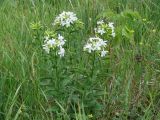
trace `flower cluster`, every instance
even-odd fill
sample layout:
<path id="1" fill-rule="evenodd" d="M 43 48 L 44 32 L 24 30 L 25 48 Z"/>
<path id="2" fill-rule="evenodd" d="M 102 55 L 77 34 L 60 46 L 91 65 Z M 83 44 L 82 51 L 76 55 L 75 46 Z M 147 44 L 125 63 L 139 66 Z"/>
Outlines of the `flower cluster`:
<path id="1" fill-rule="evenodd" d="M 43 49 L 49 54 L 51 50 L 55 50 L 55 48 L 57 53 L 55 54 L 57 54 L 61 57 L 63 57 L 65 52 L 65 49 L 63 47 L 65 43 L 66 39 L 65 41 L 64 37 L 59 34 L 54 37 L 50 36 L 49 35 L 44 37 L 45 38 L 44 42 Z"/>
<path id="2" fill-rule="evenodd" d="M 59 13 L 59 16 L 56 17 L 54 21 L 53 25 L 59 25 L 63 27 L 69 27 L 77 21 L 78 19 L 76 15 L 77 14 L 75 14 L 72 12 L 67 12 L 63 11 L 60 15 Z"/>
<path id="3" fill-rule="evenodd" d="M 89 38 L 89 39 L 87 43 L 84 47 L 84 51 L 86 51 L 90 53 L 93 52 L 98 52 L 102 58 L 103 57 L 107 55 L 106 54 L 109 52 L 106 50 L 107 46 L 107 41 L 102 39 L 106 38 L 107 38 L 107 39 L 111 37 L 109 36 L 115 37 L 115 31 L 114 24 L 111 22 L 110 21 L 107 25 L 103 20 L 99 20 L 101 21 L 97 21 L 97 27 L 93 30 L 95 30 L 95 36 L 97 37 L 93 37 Z"/>
<path id="4" fill-rule="evenodd" d="M 102 19 L 101 21 L 97 21 L 97 28 L 95 28 L 95 33 L 102 36 L 103 35 L 105 34 L 110 35 L 113 37 L 115 37 L 114 23 L 113 22 L 109 22 L 107 25 Z"/>
<path id="5" fill-rule="evenodd" d="M 104 40 L 98 37 L 93 37 L 89 38 L 89 39 L 87 43 L 84 47 L 84 51 L 86 51 L 90 53 L 93 52 L 98 52 L 100 55 L 102 57 L 106 56 L 106 55 L 108 51 L 105 50 L 105 49 L 107 46 L 107 41 Z"/>

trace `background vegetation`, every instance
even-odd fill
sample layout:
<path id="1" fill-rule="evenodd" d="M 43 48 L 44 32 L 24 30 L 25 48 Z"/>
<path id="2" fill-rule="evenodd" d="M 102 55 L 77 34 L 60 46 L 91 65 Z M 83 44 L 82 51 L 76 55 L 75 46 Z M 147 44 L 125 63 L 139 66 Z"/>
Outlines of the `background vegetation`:
<path id="1" fill-rule="evenodd" d="M 160 40 L 159 42 L 160 34 L 160 4 L 159 0 L 0 0 L 0 120 L 75 120 L 87 120 L 91 119 L 96 120 L 160 120 L 160 115 Z M 50 61 L 43 53 L 40 46 L 33 41 L 33 31 L 30 27 L 30 23 L 40 21 L 45 26 L 52 28 L 51 24 L 56 16 L 63 11 L 74 11 L 80 19 L 84 22 L 84 29 L 70 35 L 65 35 L 67 40 L 74 42 L 73 53 L 61 60 L 58 60 L 58 73 L 53 70 L 51 66 L 54 61 Z M 109 54 L 107 58 L 101 59 L 96 58 L 93 74 L 91 80 L 91 71 L 93 66 L 92 61 L 92 56 L 84 53 L 82 47 L 90 35 L 93 35 L 93 30 L 99 17 L 104 19 L 115 22 L 116 32 L 117 36 L 111 43 Z M 58 85 L 55 85 L 55 78 L 58 74 Z"/>

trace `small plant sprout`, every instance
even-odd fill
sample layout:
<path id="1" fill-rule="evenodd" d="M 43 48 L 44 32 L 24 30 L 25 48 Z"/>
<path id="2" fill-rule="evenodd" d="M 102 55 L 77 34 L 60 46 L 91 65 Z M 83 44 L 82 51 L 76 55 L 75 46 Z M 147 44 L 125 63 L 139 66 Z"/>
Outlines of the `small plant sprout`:
<path id="1" fill-rule="evenodd" d="M 93 37 L 89 38 L 89 39 L 87 43 L 84 47 L 84 51 L 87 51 L 89 53 L 96 52 L 102 57 L 106 56 L 106 55 L 108 51 L 105 50 L 107 46 L 107 41 L 104 40 L 98 37 Z"/>
<path id="2" fill-rule="evenodd" d="M 45 52 L 49 54 L 51 51 L 51 50 L 55 50 L 56 52 L 56 56 L 57 54 L 61 57 L 63 57 L 65 53 L 65 49 L 63 47 L 65 43 L 66 39 L 65 41 L 64 37 L 59 34 L 48 34 L 44 37 L 44 41 L 43 48 L 45 51 Z"/>
<path id="3" fill-rule="evenodd" d="M 63 27 L 69 27 L 73 24 L 76 23 L 76 22 L 78 19 L 75 13 L 71 12 L 66 12 L 64 11 L 56 17 L 54 21 L 53 25 L 59 25 Z"/>
<path id="4" fill-rule="evenodd" d="M 39 20 L 38 22 L 34 22 L 30 23 L 30 28 L 32 29 L 32 33 L 31 31 L 33 37 L 33 41 L 31 41 L 37 45 L 35 46 L 37 46 L 41 45 L 41 41 L 40 43 L 41 37 L 44 37 L 42 35 L 44 27 Z"/>
<path id="5" fill-rule="evenodd" d="M 43 27 L 40 21 L 38 22 L 34 22 L 30 23 L 30 28 L 33 30 L 39 30 L 43 28 Z"/>
<path id="6" fill-rule="evenodd" d="M 96 34 L 100 36 L 105 36 L 103 35 L 112 36 L 114 39 L 115 35 L 115 31 L 114 24 L 113 22 L 110 22 L 107 24 L 102 20 L 98 21 L 97 22 L 97 27 L 94 29 Z"/>

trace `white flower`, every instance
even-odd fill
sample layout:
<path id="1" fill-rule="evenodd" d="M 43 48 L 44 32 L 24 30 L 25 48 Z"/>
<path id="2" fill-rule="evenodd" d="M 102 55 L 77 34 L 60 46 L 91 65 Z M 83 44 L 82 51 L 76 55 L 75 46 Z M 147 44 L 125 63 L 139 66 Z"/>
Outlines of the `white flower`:
<path id="1" fill-rule="evenodd" d="M 89 39 L 87 43 L 84 47 L 84 51 L 88 51 L 86 52 L 90 53 L 95 51 L 96 53 L 96 51 L 102 55 L 100 56 L 105 56 L 106 55 L 106 51 L 104 51 L 104 48 L 108 47 L 107 46 L 107 41 L 105 41 L 102 39 L 98 37 L 93 37 L 89 38 Z"/>
<path id="2" fill-rule="evenodd" d="M 72 12 L 67 12 L 63 11 L 60 15 L 59 13 L 59 16 L 56 17 L 54 21 L 53 25 L 57 25 L 57 24 L 62 26 L 63 27 L 69 27 L 77 21 L 78 19 L 76 15 L 77 14 L 75 14 Z"/>
<path id="3" fill-rule="evenodd" d="M 97 28 L 93 29 L 95 30 L 95 33 L 97 33 L 101 35 L 101 36 L 106 33 L 107 34 L 108 33 L 108 29 L 112 30 L 110 31 L 112 32 L 108 34 L 111 35 L 113 37 L 115 37 L 115 32 L 114 23 L 112 22 L 107 23 L 109 24 L 104 23 L 104 21 L 102 20 L 100 21 L 98 21 L 97 24 Z"/>
<path id="4" fill-rule="evenodd" d="M 63 57 L 65 52 L 65 49 L 61 47 L 60 48 L 58 54 L 61 56 L 59 57 Z"/>
<path id="5" fill-rule="evenodd" d="M 94 46 L 94 50 L 100 50 L 107 45 L 106 42 L 108 41 L 104 41 L 104 40 L 99 38 L 98 41 L 97 40 Z"/>
<path id="6" fill-rule="evenodd" d="M 96 51 L 101 50 L 101 44 L 100 46 L 99 42 L 95 42 L 97 43 L 93 44 L 93 48 L 94 52 L 96 50 L 98 50 Z"/>
<path id="7" fill-rule="evenodd" d="M 115 32 L 114 31 L 115 27 L 114 29 L 114 23 L 113 22 L 109 22 L 108 26 L 110 27 L 112 31 L 111 36 L 114 37 L 115 37 Z"/>
<path id="8" fill-rule="evenodd" d="M 97 28 L 93 29 L 95 30 L 95 33 L 100 33 L 98 34 L 103 35 L 105 32 L 106 34 L 106 32 L 102 25 L 104 24 L 104 21 L 102 19 L 101 21 L 97 21 L 97 26 L 98 24 Z"/>
<path id="9" fill-rule="evenodd" d="M 43 45 L 43 50 L 44 48 L 45 52 L 49 54 L 50 50 L 50 49 L 47 45 Z"/>
<path id="10" fill-rule="evenodd" d="M 64 40 L 64 37 L 59 34 L 58 35 L 58 39 L 60 40 Z"/>
<path id="11" fill-rule="evenodd" d="M 115 32 L 112 31 L 112 35 L 111 33 L 112 37 L 115 37 Z"/>
<path id="12" fill-rule="evenodd" d="M 57 46 L 59 46 L 59 47 L 64 45 L 65 44 L 65 40 L 61 40 L 57 41 Z"/>
<path id="13" fill-rule="evenodd" d="M 65 41 L 64 37 L 59 34 L 58 35 L 58 40 L 60 41 L 57 41 L 57 45 L 59 46 L 63 46 L 64 45 L 66 40 Z"/>
<path id="14" fill-rule="evenodd" d="M 51 39 L 47 41 L 46 44 L 51 47 L 53 47 L 55 45 L 56 41 L 55 39 Z"/>
<path id="15" fill-rule="evenodd" d="M 84 50 L 88 50 L 89 53 L 91 53 L 91 52 L 93 48 L 92 49 L 92 44 L 89 43 L 84 46 Z"/>
<path id="16" fill-rule="evenodd" d="M 100 29 L 100 27 L 97 31 L 97 33 L 101 34 L 102 35 L 107 32 L 103 29 L 105 28 Z"/>
<path id="17" fill-rule="evenodd" d="M 105 24 L 104 23 L 104 21 L 102 20 L 98 21 L 97 20 L 97 25 Z"/>
<path id="18" fill-rule="evenodd" d="M 101 53 L 101 57 L 107 56 L 105 55 L 109 52 L 108 51 L 102 50 Z"/>
<path id="19" fill-rule="evenodd" d="M 107 45 L 107 41 L 105 41 L 101 39 L 100 38 L 99 43 L 101 46 L 106 46 Z"/>
<path id="20" fill-rule="evenodd" d="M 56 47 L 56 50 L 59 50 L 55 52 L 58 52 L 58 55 L 60 55 L 60 57 L 63 57 L 65 52 L 65 49 L 63 47 L 65 43 L 66 39 L 65 41 L 64 37 L 59 34 L 57 35 L 59 36 L 56 36 L 53 38 L 49 36 L 45 37 L 43 38 L 45 38 L 44 43 L 44 45 L 42 46 L 45 51 L 45 52 L 49 54 L 51 49 L 53 49 L 53 51 Z"/>
<path id="21" fill-rule="evenodd" d="M 108 25 L 110 28 L 114 29 L 114 25 L 113 27 L 114 23 L 113 22 L 109 22 Z"/>

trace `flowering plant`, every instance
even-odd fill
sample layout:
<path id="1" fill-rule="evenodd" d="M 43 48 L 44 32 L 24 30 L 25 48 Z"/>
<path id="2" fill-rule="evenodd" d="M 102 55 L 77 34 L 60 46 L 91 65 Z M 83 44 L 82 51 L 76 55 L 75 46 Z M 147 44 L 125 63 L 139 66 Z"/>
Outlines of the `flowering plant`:
<path id="1" fill-rule="evenodd" d="M 82 24 L 82 23 L 77 17 L 75 13 L 71 12 L 66 12 L 64 11 L 56 17 L 53 23 L 54 26 L 64 27 L 68 28 L 74 25 L 78 24 Z"/>
<path id="2" fill-rule="evenodd" d="M 106 55 L 108 51 L 105 50 L 105 49 L 107 46 L 107 41 L 104 40 L 98 37 L 92 37 L 90 38 L 89 39 L 87 43 L 84 47 L 84 51 L 87 51 L 89 53 L 94 52 L 98 52 L 96 53 L 100 54 L 101 57 L 107 56 Z"/>
<path id="3" fill-rule="evenodd" d="M 114 31 L 115 27 L 114 29 L 114 23 L 112 22 L 107 23 L 109 24 L 106 23 L 102 20 L 98 21 L 97 22 L 97 27 L 93 30 L 95 30 L 96 35 L 100 36 L 104 36 L 105 35 L 115 37 L 115 29 Z"/>
<path id="4" fill-rule="evenodd" d="M 44 40 L 43 49 L 49 54 L 51 50 L 55 50 L 56 48 L 56 56 L 57 54 L 61 57 L 63 57 L 65 53 L 65 49 L 63 47 L 65 43 L 66 39 L 65 41 L 64 37 L 59 34 L 55 34 L 57 33 L 47 31 L 46 33 L 46 37 L 45 35 Z"/>

